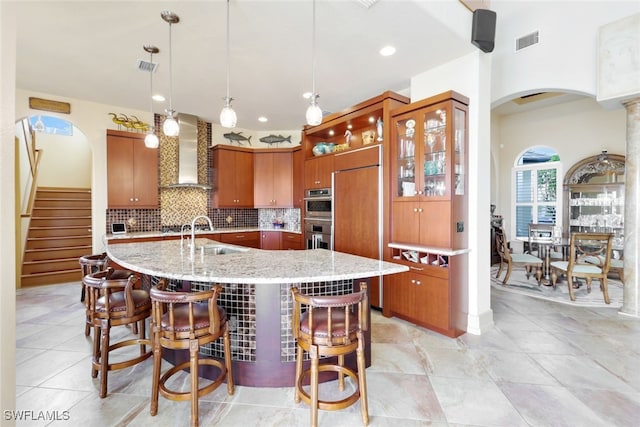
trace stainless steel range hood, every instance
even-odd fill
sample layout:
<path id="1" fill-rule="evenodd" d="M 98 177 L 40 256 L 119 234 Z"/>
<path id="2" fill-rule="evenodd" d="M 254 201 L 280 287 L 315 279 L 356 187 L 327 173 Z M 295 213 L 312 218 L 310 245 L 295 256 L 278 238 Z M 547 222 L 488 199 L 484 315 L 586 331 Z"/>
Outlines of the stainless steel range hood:
<path id="1" fill-rule="evenodd" d="M 178 120 L 180 129 L 178 139 L 178 182 L 167 186 L 164 188 L 198 188 L 209 191 L 212 187 L 208 184 L 198 183 L 198 142 L 197 117 L 193 115 L 179 113 Z"/>

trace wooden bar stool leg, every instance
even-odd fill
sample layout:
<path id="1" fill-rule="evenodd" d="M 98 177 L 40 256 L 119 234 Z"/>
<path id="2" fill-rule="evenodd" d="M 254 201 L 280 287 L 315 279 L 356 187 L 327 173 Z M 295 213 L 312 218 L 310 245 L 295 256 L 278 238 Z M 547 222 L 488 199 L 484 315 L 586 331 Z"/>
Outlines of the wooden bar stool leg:
<path id="1" fill-rule="evenodd" d="M 364 351 L 364 338 L 363 334 L 359 331 L 358 336 L 359 343 L 356 352 L 357 356 L 358 376 L 360 396 L 360 400 L 362 417 L 363 423 L 365 426 L 369 424 L 368 407 L 367 392 L 366 379 L 365 368 L 366 370 Z"/>
<path id="2" fill-rule="evenodd" d="M 224 328 L 224 336 L 223 336 L 225 364 L 227 372 L 226 377 L 228 393 L 230 395 L 234 395 L 234 385 L 232 371 L 231 348 L 231 341 L 228 322 L 226 322 Z"/>
<path id="3" fill-rule="evenodd" d="M 162 347 L 160 344 L 160 337 L 158 331 L 153 331 L 153 340 L 152 344 L 153 350 L 153 362 L 152 385 L 152 392 L 150 410 L 150 414 L 153 416 L 157 415 L 158 408 L 159 388 L 160 375 L 161 371 L 162 357 Z"/>
<path id="4" fill-rule="evenodd" d="M 310 373 L 310 377 L 311 419 L 311 427 L 317 427 L 318 423 L 318 414 L 319 398 L 318 394 L 319 372 L 319 357 L 316 345 L 312 345 L 309 350 L 311 363 Z"/>
<path id="5" fill-rule="evenodd" d="M 295 403 L 300 403 L 301 397 L 300 399 L 300 394 L 299 390 L 301 386 L 302 379 L 301 374 L 302 376 L 302 370 L 304 351 L 302 347 L 299 345 L 297 346 L 296 367 L 296 376 L 295 374 L 296 381 L 296 385 L 294 393 L 294 399 Z"/>
<path id="6" fill-rule="evenodd" d="M 199 420 L 198 417 L 198 403 L 199 399 L 198 392 L 198 357 L 199 347 L 197 338 L 190 341 L 190 366 L 191 388 L 191 427 L 198 427 Z"/>
<path id="7" fill-rule="evenodd" d="M 100 397 L 102 398 L 106 397 L 107 391 L 107 378 L 109 365 L 109 361 L 108 354 L 109 356 L 110 334 L 110 322 L 107 318 L 102 320 L 100 343 L 101 347 L 100 356 Z"/>
<path id="8" fill-rule="evenodd" d="M 345 387 L 344 379 L 344 375 L 342 370 L 339 370 L 338 375 L 338 386 L 340 391 L 344 391 Z M 338 358 L 338 363 L 340 367 L 344 367 L 344 355 L 339 355 Z"/>
<path id="9" fill-rule="evenodd" d="M 96 363 L 98 362 L 100 355 L 100 346 L 101 328 L 98 326 L 94 326 L 93 352 L 92 359 L 92 365 L 91 374 L 92 378 L 97 378 L 98 373 L 98 369 L 96 367 Z"/>

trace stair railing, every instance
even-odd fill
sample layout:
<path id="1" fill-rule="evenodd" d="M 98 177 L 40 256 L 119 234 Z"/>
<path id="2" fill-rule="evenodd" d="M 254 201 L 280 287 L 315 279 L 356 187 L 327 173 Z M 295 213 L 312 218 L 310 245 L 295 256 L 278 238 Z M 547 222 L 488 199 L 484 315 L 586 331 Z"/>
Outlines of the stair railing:
<path id="1" fill-rule="evenodd" d="M 25 165 L 25 167 L 19 167 L 21 194 L 21 218 L 31 217 L 37 186 L 39 167 L 43 152 L 42 150 L 36 148 L 36 135 L 30 124 L 28 116 L 16 123 L 16 141 L 18 144 L 20 166 Z"/>

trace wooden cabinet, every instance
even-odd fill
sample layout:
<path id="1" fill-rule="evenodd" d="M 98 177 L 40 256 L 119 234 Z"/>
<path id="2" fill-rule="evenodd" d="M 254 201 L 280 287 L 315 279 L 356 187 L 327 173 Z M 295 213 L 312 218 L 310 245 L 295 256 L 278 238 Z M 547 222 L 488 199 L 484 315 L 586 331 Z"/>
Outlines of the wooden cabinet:
<path id="1" fill-rule="evenodd" d="M 213 181 L 212 202 L 212 206 L 219 208 L 252 208 L 254 203 L 254 196 L 253 189 L 254 181 L 253 177 L 254 171 L 254 159 L 252 150 L 243 148 L 217 145 L 213 150 L 212 161 L 212 177 Z"/>
<path id="2" fill-rule="evenodd" d="M 396 109 L 392 112 L 391 171 L 391 181 L 390 190 L 392 203 L 391 242 L 425 245 L 447 248 L 462 248 L 467 246 L 467 173 L 467 98 L 454 92 L 447 93 Z"/>
<path id="3" fill-rule="evenodd" d="M 395 316 L 428 328 L 451 337 L 456 337 L 466 332 L 468 296 L 466 286 L 459 282 L 465 280 L 467 262 L 467 254 L 452 252 L 448 255 L 442 255 L 438 253 L 417 252 L 418 262 L 403 261 L 410 266 L 411 271 L 384 278 L 384 297 L 383 314 L 388 317 Z M 398 258 L 408 250 L 400 249 L 395 249 L 395 253 Z"/>
<path id="4" fill-rule="evenodd" d="M 155 208 L 159 207 L 158 188 L 158 150 L 145 147 L 143 134 L 112 130 L 107 130 L 107 186 L 108 208 Z"/>
<path id="5" fill-rule="evenodd" d="M 392 110 L 389 182 L 389 194 L 391 202 L 389 242 L 385 250 L 384 260 L 407 264 L 412 271 L 384 279 L 384 294 L 383 315 L 396 316 L 452 337 L 458 336 L 466 331 L 468 306 L 467 285 L 468 258 L 467 253 L 468 236 L 467 223 L 468 216 L 467 177 L 468 161 L 467 112 L 468 98 L 452 91 Z"/>
<path id="6" fill-rule="evenodd" d="M 220 233 L 220 242 L 224 243 L 228 243 L 246 247 L 259 248 L 261 247 L 261 237 L 260 232 L 256 231 L 250 232 L 240 232 L 224 233 Z"/>
<path id="7" fill-rule="evenodd" d="M 281 247 L 281 239 L 279 231 L 261 231 L 261 249 L 272 250 L 279 250 Z"/>
<path id="8" fill-rule="evenodd" d="M 304 170 L 305 176 L 304 181 L 305 185 L 305 189 L 331 188 L 331 175 L 333 171 L 333 156 L 327 155 L 308 159 L 305 161 Z"/>
<path id="9" fill-rule="evenodd" d="M 302 234 L 298 233 L 286 232 L 281 232 L 280 239 L 281 237 L 280 244 L 280 249 L 285 250 L 303 250 L 304 248 Z"/>
<path id="10" fill-rule="evenodd" d="M 291 149 L 280 151 L 274 150 L 255 152 L 254 157 L 254 207 L 258 208 L 293 207 L 293 161 Z"/>
<path id="11" fill-rule="evenodd" d="M 303 208 L 304 190 L 304 163 L 303 152 L 300 146 L 292 151 L 292 165 L 293 171 L 292 170 L 293 189 L 293 208 Z"/>

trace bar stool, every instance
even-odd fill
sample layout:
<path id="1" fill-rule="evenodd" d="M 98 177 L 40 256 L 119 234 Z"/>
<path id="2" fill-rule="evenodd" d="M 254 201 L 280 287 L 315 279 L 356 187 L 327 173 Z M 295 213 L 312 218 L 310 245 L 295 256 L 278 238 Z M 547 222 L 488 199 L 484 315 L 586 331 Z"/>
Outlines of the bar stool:
<path id="1" fill-rule="evenodd" d="M 104 252 L 100 254 L 86 255 L 79 257 L 79 263 L 81 267 L 82 274 L 82 278 L 89 274 L 104 270 L 108 262 L 108 255 Z M 81 293 L 81 297 L 80 301 L 83 302 L 85 301 L 85 286 L 82 282 Z"/>
<path id="2" fill-rule="evenodd" d="M 191 400 L 191 426 L 198 426 L 198 399 L 216 389 L 226 377 L 228 395 L 233 395 L 234 389 L 231 360 L 231 343 L 228 323 L 225 311 L 217 305 L 217 299 L 223 288 L 219 285 L 213 286 L 211 290 L 196 292 L 170 292 L 164 291 L 167 282 L 163 279 L 150 291 L 152 303 L 152 342 L 154 358 L 150 415 L 155 416 L 158 410 L 158 396 L 160 392 L 167 399 L 180 401 Z M 160 377 L 163 348 L 172 349 L 189 349 L 189 360 L 172 367 Z M 199 347 L 214 341 L 221 337 L 223 338 L 224 352 L 224 364 L 216 359 L 199 357 Z M 188 368 L 190 372 L 190 392 L 180 392 L 168 389 L 165 384 L 170 377 Z M 201 388 L 198 386 L 199 368 L 204 365 L 214 365 L 220 372 L 213 382 Z"/>
<path id="3" fill-rule="evenodd" d="M 93 309 L 92 305 L 85 298 L 86 287 L 84 278 L 88 275 L 102 271 L 104 272 L 109 261 L 107 253 L 96 255 L 87 255 L 80 258 L 79 261 L 83 272 L 81 301 L 85 301 L 85 311 L 86 315 L 85 328 L 85 336 L 89 336 L 91 328 L 93 325 L 92 313 Z M 125 279 L 134 274 L 134 272 L 127 270 L 112 270 L 109 277 L 114 280 Z M 132 323 L 132 332 L 137 335 L 137 323 Z"/>
<path id="4" fill-rule="evenodd" d="M 94 329 L 92 368 L 92 377 L 96 378 L 100 371 L 100 398 L 106 397 L 107 391 L 107 376 L 109 371 L 117 370 L 132 366 L 145 360 L 152 355 L 151 348 L 147 349 L 151 344 L 150 340 L 145 337 L 145 321 L 151 314 L 151 302 L 148 291 L 134 288 L 137 277 L 131 272 L 125 277 L 114 277 L 115 272 L 111 267 L 107 270 L 87 275 L 83 280 L 87 290 L 87 305 Z M 133 325 L 138 323 L 139 337 L 125 339 L 115 343 L 110 342 L 111 327 L 126 325 Z M 109 355 L 111 351 L 131 345 L 140 345 L 139 356 L 115 363 L 109 363 Z M 125 275 L 125 271 L 121 270 L 117 275 Z"/>
<path id="5" fill-rule="evenodd" d="M 334 296 L 308 296 L 300 293 L 297 287 L 290 288 L 294 304 L 292 325 L 297 344 L 295 398 L 296 404 L 302 400 L 311 406 L 311 426 L 318 426 L 318 409 L 327 410 L 339 410 L 350 406 L 360 399 L 363 424 L 367 426 L 369 421 L 366 388 L 364 345 L 364 333 L 368 327 L 368 301 L 366 284 L 361 284 L 360 291 L 346 295 Z M 340 391 L 344 391 L 344 374 L 354 379 L 356 389 L 351 395 L 340 400 L 332 401 L 320 400 L 318 394 L 319 372 L 332 371 L 338 373 L 338 386 Z M 344 365 L 344 356 L 356 351 L 357 373 Z M 303 359 L 305 350 L 310 355 L 310 368 L 303 371 Z M 319 360 L 321 356 L 337 357 L 337 364 L 328 362 L 320 364 Z M 310 377 L 310 393 L 304 391 L 303 384 L 306 377 Z"/>

